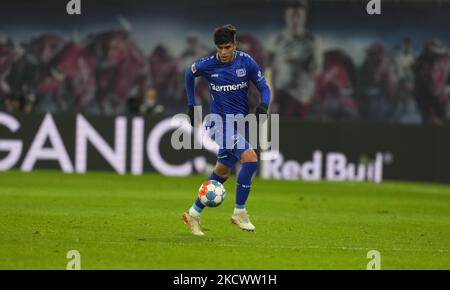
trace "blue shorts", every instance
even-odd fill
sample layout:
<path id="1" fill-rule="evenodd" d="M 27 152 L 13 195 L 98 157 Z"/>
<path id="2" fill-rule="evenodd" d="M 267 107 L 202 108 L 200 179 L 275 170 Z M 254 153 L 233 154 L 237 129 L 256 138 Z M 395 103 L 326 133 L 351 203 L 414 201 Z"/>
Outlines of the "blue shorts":
<path id="1" fill-rule="evenodd" d="M 249 149 L 252 149 L 249 143 L 244 136 L 235 131 L 233 132 L 235 133 L 225 137 L 224 138 L 225 132 L 216 130 L 215 132 L 211 134 L 211 138 L 219 145 L 219 149 L 217 157 L 217 161 L 222 164 L 230 168 L 234 167 L 235 164 L 240 160 L 243 153 Z M 228 142 L 226 142 L 226 138 L 228 138 Z"/>

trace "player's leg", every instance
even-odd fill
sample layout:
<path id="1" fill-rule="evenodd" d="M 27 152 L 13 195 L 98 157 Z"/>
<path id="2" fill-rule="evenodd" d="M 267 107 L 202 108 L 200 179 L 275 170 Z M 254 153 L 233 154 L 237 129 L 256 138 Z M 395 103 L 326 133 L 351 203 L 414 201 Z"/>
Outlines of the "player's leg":
<path id="1" fill-rule="evenodd" d="M 253 224 L 250 221 L 246 208 L 246 204 L 251 188 L 252 179 L 255 172 L 257 168 L 258 162 L 258 158 L 254 150 L 249 148 L 244 151 L 240 157 L 241 169 L 237 176 L 236 203 L 234 212 L 232 216 L 232 223 L 237 224 L 241 228 L 247 230 L 253 231 L 255 228 Z"/>
<path id="2" fill-rule="evenodd" d="M 208 180 L 214 180 L 218 181 L 223 184 L 229 177 L 231 173 L 231 168 L 224 164 L 218 161 L 213 171 L 209 177 Z M 205 207 L 201 202 L 199 198 L 197 198 L 195 202 L 191 208 L 189 210 L 189 214 L 193 216 L 199 216 Z"/>
<path id="3" fill-rule="evenodd" d="M 236 205 L 236 209 L 245 209 L 246 202 L 248 198 L 250 192 L 251 186 L 251 182 L 254 174 L 257 168 L 258 162 L 258 157 L 253 149 L 247 149 L 241 156 L 240 163 L 241 161 L 241 169 L 238 174 L 237 179 Z"/>
<path id="4" fill-rule="evenodd" d="M 205 234 L 201 231 L 200 216 L 201 213 L 205 207 L 201 202 L 199 198 L 197 198 L 192 207 L 187 211 L 183 213 L 183 219 L 185 223 L 190 227 L 193 234 L 201 236 Z M 224 158 L 217 162 L 215 167 L 208 180 L 215 180 L 223 183 L 227 180 L 231 173 L 231 169 L 237 161 L 236 158 L 222 155 Z M 226 152 L 219 152 L 219 158 L 221 158 L 221 153 L 227 155 Z"/>

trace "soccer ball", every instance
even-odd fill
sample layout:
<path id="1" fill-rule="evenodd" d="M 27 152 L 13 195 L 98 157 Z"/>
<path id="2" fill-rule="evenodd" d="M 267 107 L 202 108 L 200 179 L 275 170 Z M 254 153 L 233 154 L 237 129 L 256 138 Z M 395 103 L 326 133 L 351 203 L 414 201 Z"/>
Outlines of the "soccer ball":
<path id="1" fill-rule="evenodd" d="M 209 180 L 207 181 L 206 181 L 200 186 L 198 196 L 202 204 L 209 207 L 216 207 L 222 204 L 226 196 L 226 192 L 224 186 L 219 182 L 215 180 Z"/>

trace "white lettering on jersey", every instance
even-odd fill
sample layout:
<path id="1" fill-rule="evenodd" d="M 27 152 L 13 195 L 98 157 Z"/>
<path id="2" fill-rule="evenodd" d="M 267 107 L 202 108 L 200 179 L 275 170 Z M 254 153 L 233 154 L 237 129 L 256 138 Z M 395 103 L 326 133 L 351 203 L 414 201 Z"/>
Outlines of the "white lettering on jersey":
<path id="1" fill-rule="evenodd" d="M 218 86 L 214 84 L 210 84 L 211 86 L 211 90 L 218 92 L 223 92 L 240 90 L 248 87 L 248 84 L 245 82 L 243 82 L 239 84 L 227 85 Z"/>

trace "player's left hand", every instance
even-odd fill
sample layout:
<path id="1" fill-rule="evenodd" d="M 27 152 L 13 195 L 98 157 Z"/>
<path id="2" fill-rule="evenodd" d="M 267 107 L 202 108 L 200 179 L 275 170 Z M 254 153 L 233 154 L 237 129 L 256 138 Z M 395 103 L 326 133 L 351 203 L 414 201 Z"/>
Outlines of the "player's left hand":
<path id="1" fill-rule="evenodd" d="M 268 105 L 263 104 L 259 104 L 261 105 L 258 105 L 255 111 L 256 120 L 257 122 L 258 128 L 262 125 L 266 123 L 269 116 L 268 109 Z M 260 115 L 264 115 L 268 118 L 260 120 Z M 262 122 L 262 123 L 259 122 L 263 121 Z"/>
<path id="2" fill-rule="evenodd" d="M 261 105 L 258 105 L 255 111 L 255 116 L 256 114 L 257 119 L 259 119 L 259 115 L 268 115 L 268 105 L 263 104 L 259 104 Z"/>

